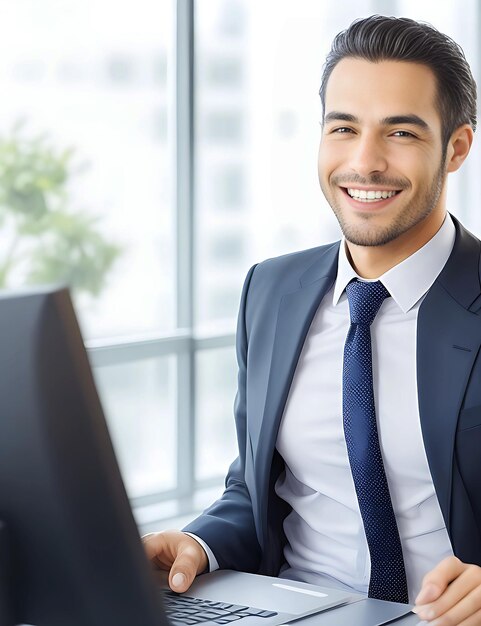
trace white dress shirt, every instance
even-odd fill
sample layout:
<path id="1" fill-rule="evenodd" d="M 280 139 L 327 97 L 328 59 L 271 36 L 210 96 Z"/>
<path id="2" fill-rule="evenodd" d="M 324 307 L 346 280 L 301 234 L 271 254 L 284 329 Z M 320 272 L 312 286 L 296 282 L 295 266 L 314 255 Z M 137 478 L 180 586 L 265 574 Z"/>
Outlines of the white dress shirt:
<path id="1" fill-rule="evenodd" d="M 343 429 L 342 406 L 342 375 L 344 346 L 350 323 L 349 307 L 345 288 L 352 278 L 359 278 L 347 259 L 344 239 L 340 247 L 337 278 L 333 287 L 323 299 L 310 327 L 298 362 L 278 434 L 277 447 L 287 466 L 275 486 L 276 493 L 290 504 L 293 510 L 283 523 L 288 542 L 284 551 L 286 562 L 281 576 L 324 586 L 346 587 L 367 594 L 370 577 L 370 557 L 349 463 Z M 380 445 L 403 551 L 410 599 L 412 603 L 420 589 L 423 576 L 452 551 L 425 454 L 419 417 L 416 372 L 416 340 L 417 316 L 421 302 L 446 263 L 454 244 L 456 230 L 449 214 L 439 231 L 427 244 L 379 278 L 392 296 L 384 301 L 371 327 L 373 384 Z"/>
<path id="2" fill-rule="evenodd" d="M 282 577 L 325 586 L 350 589 L 367 594 L 370 575 L 370 557 L 349 463 L 343 428 L 342 405 L 342 373 L 344 345 L 350 324 L 349 308 L 345 288 L 352 278 L 359 278 L 347 259 L 344 238 L 340 246 L 337 277 L 333 286 L 323 299 L 309 329 L 297 366 L 280 426 L 276 447 L 285 461 L 286 468 L 275 485 L 276 493 L 293 507 L 283 523 L 287 541 L 284 551 L 286 563 L 280 572 Z M 392 296 L 384 301 L 371 327 L 373 375 L 373 384 L 380 445 L 403 550 L 410 599 L 411 603 L 419 591 L 423 576 L 452 551 L 427 462 L 420 425 L 416 375 L 416 331 L 419 306 L 445 264 L 454 246 L 455 228 L 449 213 L 441 228 L 431 240 L 415 253 L 375 280 L 381 280 Z M 208 555 L 210 572 L 219 567 L 209 547 L 195 535 L 191 535 L 202 544 Z"/>

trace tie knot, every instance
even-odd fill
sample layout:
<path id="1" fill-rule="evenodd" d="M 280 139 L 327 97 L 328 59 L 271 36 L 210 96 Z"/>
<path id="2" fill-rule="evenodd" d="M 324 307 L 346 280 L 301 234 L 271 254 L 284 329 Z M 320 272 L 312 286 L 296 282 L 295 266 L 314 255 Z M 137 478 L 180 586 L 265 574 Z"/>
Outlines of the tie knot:
<path id="1" fill-rule="evenodd" d="M 390 296 L 389 292 L 380 281 L 372 282 L 364 282 L 356 279 L 347 285 L 346 290 L 350 309 L 351 323 L 358 324 L 371 325 L 381 305 L 385 298 Z"/>

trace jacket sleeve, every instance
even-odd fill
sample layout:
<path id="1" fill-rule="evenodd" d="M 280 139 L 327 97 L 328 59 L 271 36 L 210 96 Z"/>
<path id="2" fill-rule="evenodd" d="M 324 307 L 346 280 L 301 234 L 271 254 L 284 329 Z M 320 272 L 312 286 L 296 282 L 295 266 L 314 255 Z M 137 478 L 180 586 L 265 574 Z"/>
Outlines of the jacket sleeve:
<path id="1" fill-rule="evenodd" d="M 223 495 L 197 518 L 185 527 L 183 531 L 195 534 L 207 544 L 214 554 L 221 569 L 232 569 L 250 572 L 258 572 L 261 556 L 261 551 L 257 538 L 251 501 L 245 480 L 246 436 L 246 390 L 248 341 L 246 323 L 246 311 L 249 287 L 256 266 L 253 266 L 248 273 L 243 287 L 237 326 L 236 350 L 238 366 L 238 387 L 234 405 L 234 409 L 239 455 L 230 467 L 225 482 L 225 489 Z"/>

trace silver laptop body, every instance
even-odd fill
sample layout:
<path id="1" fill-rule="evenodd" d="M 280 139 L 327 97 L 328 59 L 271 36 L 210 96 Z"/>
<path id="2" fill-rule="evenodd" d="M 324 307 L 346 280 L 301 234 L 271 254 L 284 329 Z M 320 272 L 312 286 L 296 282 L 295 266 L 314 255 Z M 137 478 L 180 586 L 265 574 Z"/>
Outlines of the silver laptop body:
<path id="1" fill-rule="evenodd" d="M 239 626 L 274 626 L 285 623 L 341 605 L 349 601 L 351 597 L 350 593 L 281 578 L 271 577 L 228 570 L 218 570 L 211 573 L 201 575 L 197 577 L 187 592 L 179 595 L 191 598 L 195 598 L 264 610 L 267 613 L 276 613 L 271 616 L 248 616 L 238 620 Z M 158 574 L 162 581 L 162 587 L 166 587 L 165 574 Z M 219 626 L 219 621 L 214 620 L 201 623 Z"/>

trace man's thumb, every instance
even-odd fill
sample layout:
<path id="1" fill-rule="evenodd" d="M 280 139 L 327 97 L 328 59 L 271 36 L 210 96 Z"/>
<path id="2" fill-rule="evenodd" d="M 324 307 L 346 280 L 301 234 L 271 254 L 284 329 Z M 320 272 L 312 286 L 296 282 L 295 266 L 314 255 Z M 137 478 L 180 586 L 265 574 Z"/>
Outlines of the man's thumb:
<path id="1" fill-rule="evenodd" d="M 171 573 L 169 579 L 169 584 L 172 590 L 180 593 L 186 591 L 189 587 L 191 583 L 183 572 L 178 571 L 174 574 L 171 569 Z"/>
<path id="2" fill-rule="evenodd" d="M 189 546 L 187 549 L 180 552 L 172 565 L 169 575 L 169 585 L 172 590 L 178 593 L 185 592 L 191 585 L 197 573 L 198 560 L 197 555 Z"/>

